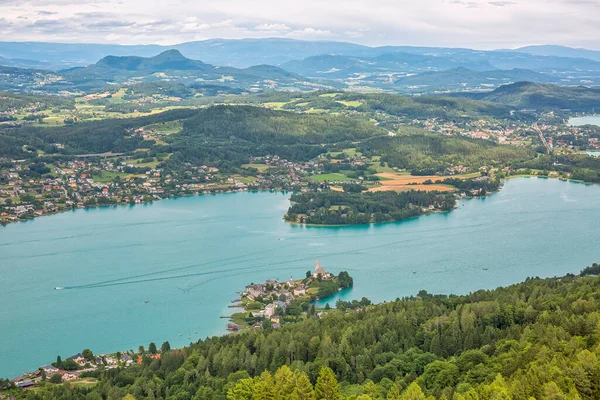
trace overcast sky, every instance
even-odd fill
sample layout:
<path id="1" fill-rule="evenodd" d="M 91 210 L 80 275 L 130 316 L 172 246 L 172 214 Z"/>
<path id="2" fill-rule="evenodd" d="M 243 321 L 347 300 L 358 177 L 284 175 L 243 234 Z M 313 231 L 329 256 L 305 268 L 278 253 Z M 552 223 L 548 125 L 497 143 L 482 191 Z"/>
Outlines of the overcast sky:
<path id="1" fill-rule="evenodd" d="M 100 1 L 78 0 L 44 0 L 32 1 L 0 0 L 0 41 L 46 41 L 136 44 L 173 44 L 186 41 L 220 38 L 286 37 L 295 39 L 348 41 L 370 45 L 410 45 L 455 46 L 486 49 L 515 47 L 532 44 L 559 44 L 600 50 L 600 0 L 246 0 L 106 0 Z"/>

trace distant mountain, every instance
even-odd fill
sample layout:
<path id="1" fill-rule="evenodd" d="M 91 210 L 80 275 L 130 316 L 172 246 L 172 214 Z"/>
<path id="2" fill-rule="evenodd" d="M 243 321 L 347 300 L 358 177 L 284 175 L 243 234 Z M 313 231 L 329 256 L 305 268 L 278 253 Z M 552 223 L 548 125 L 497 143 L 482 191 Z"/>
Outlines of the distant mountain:
<path id="1" fill-rule="evenodd" d="M 534 82 L 555 82 L 556 78 L 529 70 L 522 69 L 483 71 L 475 71 L 465 68 L 460 67 L 443 71 L 429 72 L 401 78 L 395 81 L 393 85 L 396 91 L 406 92 L 413 91 L 449 91 L 454 92 L 468 90 L 489 90 L 505 84 L 526 80 Z"/>
<path id="2" fill-rule="evenodd" d="M 383 56 L 377 63 L 407 63 L 413 65 L 419 61 L 418 57 L 411 60 L 407 58 L 407 54 L 423 56 L 424 66 L 432 59 L 437 63 L 444 59 L 449 65 L 431 67 L 437 69 L 448 69 L 462 66 L 471 69 L 508 69 L 519 68 L 535 70 L 546 69 L 590 69 L 589 61 L 600 61 L 599 52 L 581 49 L 574 49 L 558 46 L 532 46 L 514 50 L 484 51 L 462 48 L 421 47 L 413 46 L 391 46 L 371 47 L 352 43 L 325 41 L 305 41 L 282 38 L 269 38 L 265 39 L 242 39 L 236 40 L 214 39 L 182 43 L 170 46 L 150 45 L 69 44 L 63 43 L 21 42 L 0 42 L 0 57 L 33 61 L 39 64 L 33 65 L 20 64 L 15 66 L 42 68 L 55 70 L 90 65 L 107 56 L 126 56 L 149 57 L 155 56 L 167 50 L 177 49 L 188 58 L 203 60 L 207 64 L 244 68 L 260 64 L 280 65 L 296 60 L 303 60 L 313 56 L 332 55 L 371 59 Z M 401 53 L 396 61 L 390 54 Z M 593 65 L 591 69 L 600 69 Z"/>
<path id="3" fill-rule="evenodd" d="M 246 39 L 236 40 L 214 39 L 202 41 L 187 42 L 171 46 L 147 45 L 70 44 L 60 43 L 25 42 L 0 42 L 0 56 L 8 58 L 27 58 L 42 61 L 62 69 L 89 65 L 109 55 L 124 56 L 152 57 L 166 50 L 176 49 L 186 56 L 195 59 L 201 59 L 210 64 L 242 68 L 262 64 L 269 64 L 276 65 L 289 61 L 332 52 L 341 54 L 370 55 L 372 48 L 356 44 L 340 42 L 312 41 L 303 41 L 288 39 L 274 38 L 272 39 Z"/>
<path id="4" fill-rule="evenodd" d="M 464 94 L 465 97 L 478 100 L 482 100 L 523 109 L 547 110 L 552 109 L 569 109 L 573 111 L 582 111 L 589 112 L 593 110 L 600 110 L 600 88 L 576 87 L 565 87 L 548 84 L 537 84 L 529 82 L 519 82 L 502 86 L 491 92 L 487 93 L 478 93 Z"/>
<path id="5" fill-rule="evenodd" d="M 2 57 L 0 55 L 0 66 L 14 67 L 21 68 L 32 68 L 49 69 L 50 65 L 46 63 L 36 60 L 22 59 L 18 58 L 14 59 Z"/>
<path id="6" fill-rule="evenodd" d="M 82 91 L 87 92 L 104 88 L 113 85 L 132 85 L 143 83 L 164 81 L 189 85 L 218 88 L 227 88 L 226 92 L 231 92 L 231 89 L 256 92 L 266 90 L 275 90 L 281 87 L 287 89 L 308 90 L 331 87 L 308 79 L 275 66 L 260 65 L 242 69 L 216 66 L 185 57 L 177 50 L 168 50 L 152 57 L 126 56 L 106 56 L 97 62 L 86 67 L 76 67 L 56 72 L 33 70 L 23 70 L 14 68 L 0 78 L 0 89 L 24 91 L 42 91 L 48 93 L 64 91 Z"/>
<path id="7" fill-rule="evenodd" d="M 591 50 L 579 48 L 573 48 L 564 46 L 550 45 L 539 45 L 535 46 L 528 46 L 515 49 L 514 51 L 528 54 L 544 56 L 550 56 L 574 58 L 583 58 L 600 62 L 600 51 Z"/>

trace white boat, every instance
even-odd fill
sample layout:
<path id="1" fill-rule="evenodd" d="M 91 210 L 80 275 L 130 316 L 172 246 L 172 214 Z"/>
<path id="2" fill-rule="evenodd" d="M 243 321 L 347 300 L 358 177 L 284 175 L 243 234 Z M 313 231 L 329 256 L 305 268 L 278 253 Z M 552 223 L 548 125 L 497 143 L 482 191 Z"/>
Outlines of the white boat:
<path id="1" fill-rule="evenodd" d="M 63 290 L 63 287 L 57 286 L 53 289 L 58 290 Z"/>

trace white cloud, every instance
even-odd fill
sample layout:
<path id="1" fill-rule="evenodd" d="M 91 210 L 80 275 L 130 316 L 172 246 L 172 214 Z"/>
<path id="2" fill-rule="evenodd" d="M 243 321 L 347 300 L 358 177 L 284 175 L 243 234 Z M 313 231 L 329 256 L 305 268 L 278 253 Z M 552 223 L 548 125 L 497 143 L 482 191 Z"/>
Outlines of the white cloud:
<path id="1" fill-rule="evenodd" d="M 328 30 L 321 29 L 317 29 L 310 27 L 302 29 L 294 30 L 285 35 L 288 37 L 303 39 L 314 39 L 330 37 L 332 36 L 332 33 Z"/>
<path id="2" fill-rule="evenodd" d="M 165 2 L 141 0 L 0 0 L 0 25 L 1 41 L 37 41 L 145 43 L 171 44 L 185 41 L 212 38 L 252 38 L 277 36 L 311 40 L 347 40 L 372 45 L 400 44 L 405 45 L 458 46 L 477 48 L 495 48 L 547 43 L 589 47 L 600 49 L 600 25 L 596 20 L 600 12 L 600 0 L 328 0 L 304 0 L 300 2 L 293 0 L 172 0 Z"/>
<path id="3" fill-rule="evenodd" d="M 253 29 L 257 31 L 278 32 L 285 32 L 290 30 L 291 28 L 284 24 L 280 23 L 274 23 L 270 24 L 262 24 L 258 25 Z"/>

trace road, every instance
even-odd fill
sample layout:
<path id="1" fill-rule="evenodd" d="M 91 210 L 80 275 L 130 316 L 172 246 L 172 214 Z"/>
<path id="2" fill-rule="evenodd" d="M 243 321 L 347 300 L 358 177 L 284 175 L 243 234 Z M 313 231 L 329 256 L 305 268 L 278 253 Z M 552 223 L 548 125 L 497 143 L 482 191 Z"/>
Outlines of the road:
<path id="1" fill-rule="evenodd" d="M 545 147 L 548 155 L 549 154 L 551 153 L 551 149 L 541 130 L 537 124 L 537 123 L 533 125 L 533 128 L 537 131 L 540 138 L 540 139 Z"/>

